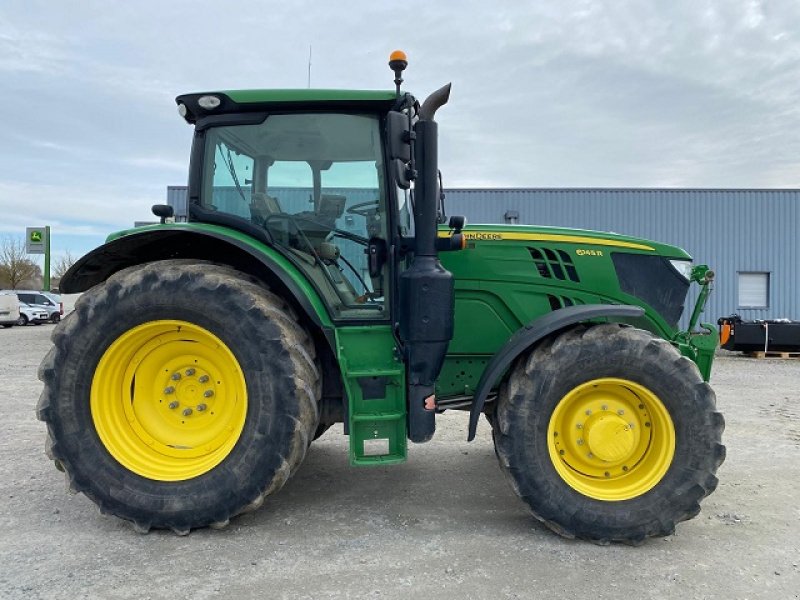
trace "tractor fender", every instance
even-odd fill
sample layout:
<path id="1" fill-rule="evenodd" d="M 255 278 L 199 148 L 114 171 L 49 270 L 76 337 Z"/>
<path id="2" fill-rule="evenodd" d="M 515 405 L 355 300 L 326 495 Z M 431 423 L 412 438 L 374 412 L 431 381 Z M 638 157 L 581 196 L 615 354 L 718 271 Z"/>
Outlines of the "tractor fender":
<path id="1" fill-rule="evenodd" d="M 506 343 L 492 358 L 483 372 L 476 389 L 471 406 L 468 435 L 468 442 L 475 438 L 478 420 L 490 392 L 495 386 L 500 378 L 516 359 L 520 355 L 548 335 L 580 322 L 597 318 L 639 318 L 645 314 L 645 310 L 640 306 L 596 304 L 594 305 L 578 305 L 558 309 L 527 324 L 512 335 Z"/>
<path id="2" fill-rule="evenodd" d="M 77 293 L 82 292 L 105 280 L 114 273 L 125 268 L 158 260 L 182 258 L 210 261 L 219 264 L 225 264 L 266 282 L 280 292 L 327 335 L 332 329 L 332 324 L 323 303 L 316 292 L 298 269 L 276 251 L 261 241 L 228 234 L 221 228 L 195 228 L 185 225 L 161 225 L 142 228 L 112 240 L 93 250 L 79 259 L 62 277 L 59 288 L 62 293 Z"/>

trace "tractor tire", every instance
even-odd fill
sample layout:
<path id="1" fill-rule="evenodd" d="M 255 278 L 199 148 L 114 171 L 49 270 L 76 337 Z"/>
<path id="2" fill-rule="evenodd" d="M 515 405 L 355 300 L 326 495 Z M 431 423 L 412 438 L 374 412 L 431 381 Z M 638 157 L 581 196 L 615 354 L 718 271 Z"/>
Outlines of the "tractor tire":
<path id="1" fill-rule="evenodd" d="M 517 361 L 500 387 L 493 432 L 496 454 L 516 493 L 526 502 L 535 517 L 556 533 L 568 538 L 579 538 L 602 544 L 613 542 L 637 544 L 652 536 L 671 535 L 677 523 L 695 517 L 700 511 L 699 501 L 717 488 L 716 470 L 725 458 L 725 447 L 720 443 L 725 420 L 715 409 L 715 395 L 692 361 L 680 355 L 670 343 L 642 330 L 615 324 L 576 327 L 546 340 Z"/>
<path id="2" fill-rule="evenodd" d="M 46 453 L 66 475 L 70 490 L 86 494 L 103 512 L 131 521 L 138 532 L 161 527 L 182 535 L 197 527 L 224 527 L 233 516 L 259 507 L 265 496 L 279 490 L 302 462 L 318 424 L 321 377 L 313 341 L 288 304 L 243 273 L 221 265 L 182 260 L 166 260 L 124 269 L 82 295 L 73 311 L 56 326 L 52 335 L 54 345 L 38 371 L 44 387 L 37 409 L 38 418 L 47 423 Z"/>

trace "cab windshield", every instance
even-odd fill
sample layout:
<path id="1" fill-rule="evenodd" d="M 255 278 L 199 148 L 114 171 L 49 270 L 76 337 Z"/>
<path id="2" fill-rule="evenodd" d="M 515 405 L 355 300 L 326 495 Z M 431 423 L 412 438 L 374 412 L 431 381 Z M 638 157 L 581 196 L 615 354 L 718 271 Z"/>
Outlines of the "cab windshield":
<path id="1" fill-rule="evenodd" d="M 379 119 L 374 115 L 327 113 L 269 115 L 262 124 L 215 127 L 209 130 L 205 147 L 204 176 L 201 204 L 205 208 L 237 217 L 266 230 L 280 250 L 306 272 L 337 318 L 382 318 L 386 311 L 384 292 L 386 288 L 385 273 L 370 273 L 365 250 L 371 238 L 386 239 L 387 228 L 383 157 Z"/>

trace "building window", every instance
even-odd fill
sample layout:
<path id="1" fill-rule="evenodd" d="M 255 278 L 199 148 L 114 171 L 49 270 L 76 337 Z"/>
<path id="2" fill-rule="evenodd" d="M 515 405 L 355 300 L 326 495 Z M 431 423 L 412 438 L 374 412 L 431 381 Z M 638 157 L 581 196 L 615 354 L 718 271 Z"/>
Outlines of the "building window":
<path id="1" fill-rule="evenodd" d="M 769 296 L 770 272 L 738 272 L 738 308 L 761 309 L 769 308 Z"/>

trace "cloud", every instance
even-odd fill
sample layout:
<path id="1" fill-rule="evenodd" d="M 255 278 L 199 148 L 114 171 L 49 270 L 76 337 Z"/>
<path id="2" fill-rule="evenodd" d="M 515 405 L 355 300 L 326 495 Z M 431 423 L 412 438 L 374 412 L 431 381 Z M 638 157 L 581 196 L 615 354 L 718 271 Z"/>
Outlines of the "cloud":
<path id="1" fill-rule="evenodd" d="M 34 29 L 18 28 L 14 26 L 0 15 L 0 73 L 22 73 L 51 74 L 57 72 L 67 64 L 70 57 L 65 48 L 64 42 L 59 38 Z"/>
<path id="2" fill-rule="evenodd" d="M 160 199 L 140 190 L 124 192 L 112 186 L 83 185 L 72 187 L 13 181 L 0 181 L 0 213 L 4 216 L 0 224 L 0 231 L 21 231 L 27 226 L 48 225 L 73 234 L 106 234 L 115 229 L 131 227 L 136 220 L 150 220 L 149 207 Z"/>
<path id="3" fill-rule="evenodd" d="M 184 175 L 188 172 L 187 160 L 182 159 L 154 156 L 148 156 L 146 157 L 131 157 L 123 159 L 124 163 L 132 166 L 139 167 L 156 169 L 168 171 L 176 171 Z"/>
<path id="4" fill-rule="evenodd" d="M 312 44 L 312 82 L 315 87 L 390 88 L 392 76 L 386 65 L 388 52 L 400 46 L 410 54 L 405 86 L 422 96 L 450 80 L 454 84 L 450 103 L 440 111 L 440 165 L 448 186 L 649 186 L 726 187 L 800 186 L 800 104 L 800 4 L 790 1 L 722 3 L 710 0 L 532 3 L 463 1 L 457 6 L 413 0 L 401 10 L 381 3 L 352 0 L 347 20 L 336 3 L 293 2 L 136 2 L 35 3 L 7 0 L 0 8 L 0 75 L 3 79 L 6 121 L 0 135 L 0 209 L 17 215 L 0 223 L 2 229 L 48 218 L 64 227 L 117 228 L 149 217 L 149 205 L 164 200 L 166 185 L 185 183 L 192 132 L 175 113 L 174 96 L 187 91 L 267 87 L 306 87 L 309 49 Z"/>

